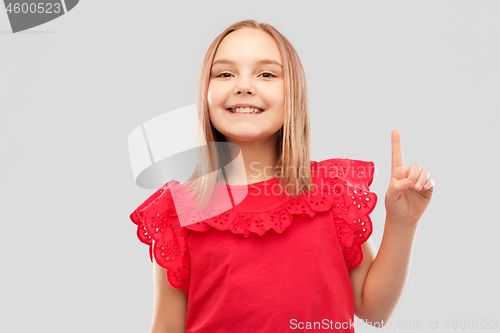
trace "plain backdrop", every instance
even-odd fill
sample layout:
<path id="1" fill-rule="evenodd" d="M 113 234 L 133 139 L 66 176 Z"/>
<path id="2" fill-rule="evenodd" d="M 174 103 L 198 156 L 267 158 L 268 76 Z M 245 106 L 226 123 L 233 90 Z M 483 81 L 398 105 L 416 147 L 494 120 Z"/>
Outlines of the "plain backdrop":
<path id="1" fill-rule="evenodd" d="M 152 267 L 146 245 L 140 243 L 128 215 L 154 191 L 135 186 L 126 142 L 130 131 L 153 117 L 196 102 L 197 81 L 203 57 L 212 40 L 229 25 L 244 18 L 272 24 L 292 42 L 298 52 L 306 72 L 309 92 L 312 139 L 311 159 L 318 161 L 336 157 L 374 161 L 377 170 L 371 188 L 380 198 L 371 216 L 374 227 L 372 238 L 377 248 L 382 238 L 385 219 L 384 197 L 390 178 L 392 129 L 400 129 L 405 167 L 415 161 L 428 170 L 437 184 L 433 199 L 419 223 L 408 285 L 390 321 L 399 332 L 478 331 L 478 322 L 491 328 L 499 318 L 498 255 L 498 154 L 500 114 L 500 2 L 496 1 L 281 1 L 208 1 L 190 2 L 116 1 L 82 1 L 70 12 L 52 22 L 12 35 L 6 12 L 0 7 L 0 328 L 0 332 L 148 332 L 152 317 L 153 301 Z M 359 323 L 357 333 L 374 330 Z"/>

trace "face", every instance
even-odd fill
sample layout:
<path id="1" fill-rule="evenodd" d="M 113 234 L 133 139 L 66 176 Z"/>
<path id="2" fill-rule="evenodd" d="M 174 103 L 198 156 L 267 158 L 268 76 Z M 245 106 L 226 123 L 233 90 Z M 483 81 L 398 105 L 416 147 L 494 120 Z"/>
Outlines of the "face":
<path id="1" fill-rule="evenodd" d="M 265 31 L 253 28 L 244 28 L 232 32 L 226 36 L 220 44 L 215 55 L 211 71 L 208 92 L 209 117 L 214 127 L 226 137 L 226 141 L 235 143 L 269 138 L 279 130 L 284 124 L 284 81 L 281 55 L 275 40 Z M 258 114 L 247 114 L 231 113 L 228 109 L 239 104 L 250 104 L 265 111 Z"/>

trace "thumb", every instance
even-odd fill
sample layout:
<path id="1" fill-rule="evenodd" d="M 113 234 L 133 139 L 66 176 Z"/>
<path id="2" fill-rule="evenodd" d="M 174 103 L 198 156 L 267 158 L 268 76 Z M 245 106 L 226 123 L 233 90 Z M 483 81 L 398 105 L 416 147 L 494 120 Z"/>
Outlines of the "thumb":
<path id="1" fill-rule="evenodd" d="M 391 178 L 388 190 L 386 194 L 386 197 L 389 202 L 392 203 L 396 202 L 399 198 L 402 192 L 409 188 L 413 185 L 413 183 L 410 179 L 406 178 L 405 178 L 398 180 L 394 179 L 396 178 Z"/>

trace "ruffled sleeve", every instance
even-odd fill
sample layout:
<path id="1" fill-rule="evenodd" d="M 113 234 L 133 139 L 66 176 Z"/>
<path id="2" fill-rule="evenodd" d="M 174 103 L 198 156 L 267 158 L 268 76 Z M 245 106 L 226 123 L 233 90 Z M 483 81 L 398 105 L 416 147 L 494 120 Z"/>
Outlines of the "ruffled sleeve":
<path id="1" fill-rule="evenodd" d="M 312 163 L 311 168 L 313 177 L 317 179 L 321 179 L 321 185 L 323 189 L 328 191 L 330 197 L 333 197 L 332 208 L 334 222 L 347 269 L 350 270 L 358 266 L 361 262 L 363 258 L 363 254 L 361 245 L 369 238 L 372 232 L 372 222 L 370 218 L 370 214 L 375 208 L 377 201 L 377 195 L 373 192 L 371 192 L 369 187 L 373 180 L 374 170 L 375 166 L 373 162 L 349 159 L 340 159 L 336 158 Z"/>
<path id="2" fill-rule="evenodd" d="M 187 241 L 189 230 L 180 226 L 169 186 L 179 182 L 172 180 L 156 191 L 138 207 L 134 211 L 130 216 L 130 220 L 138 226 L 137 231 L 137 235 L 140 241 L 149 246 L 149 253 L 151 262 L 153 262 L 153 254 L 156 261 L 159 265 L 167 270 L 167 278 L 172 287 L 185 290 L 189 289 L 190 273 L 190 262 L 189 251 Z"/>

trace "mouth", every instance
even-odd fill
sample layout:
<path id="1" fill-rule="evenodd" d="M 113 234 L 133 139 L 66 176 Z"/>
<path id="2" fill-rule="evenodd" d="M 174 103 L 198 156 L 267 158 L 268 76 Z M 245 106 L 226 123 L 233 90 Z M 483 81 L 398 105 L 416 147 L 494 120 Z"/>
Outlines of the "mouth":
<path id="1" fill-rule="evenodd" d="M 227 111 L 234 114 L 259 114 L 264 112 L 265 110 L 258 108 L 242 107 L 240 108 L 227 108 L 226 111 Z"/>

